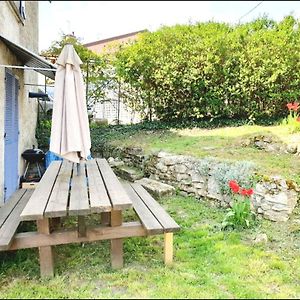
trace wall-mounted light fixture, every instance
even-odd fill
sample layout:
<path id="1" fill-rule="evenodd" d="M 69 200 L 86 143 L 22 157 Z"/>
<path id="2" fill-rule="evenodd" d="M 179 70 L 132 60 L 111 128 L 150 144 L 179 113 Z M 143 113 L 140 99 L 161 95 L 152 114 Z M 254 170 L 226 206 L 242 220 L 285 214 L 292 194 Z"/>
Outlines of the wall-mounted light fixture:
<path id="1" fill-rule="evenodd" d="M 49 95 L 45 93 L 41 93 L 29 92 L 29 98 L 47 98 L 48 96 Z"/>

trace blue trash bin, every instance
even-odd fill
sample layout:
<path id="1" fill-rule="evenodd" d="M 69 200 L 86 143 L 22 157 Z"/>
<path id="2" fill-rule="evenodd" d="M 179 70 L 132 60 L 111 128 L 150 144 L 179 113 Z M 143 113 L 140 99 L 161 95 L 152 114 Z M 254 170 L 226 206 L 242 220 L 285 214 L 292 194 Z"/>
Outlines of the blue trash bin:
<path id="1" fill-rule="evenodd" d="M 54 161 L 59 160 L 63 160 L 63 159 L 55 154 L 49 150 L 48 150 L 45 155 L 45 159 L 44 160 L 45 164 L 45 168 L 47 169 L 51 162 Z M 93 159 L 91 155 L 90 155 L 86 158 L 89 160 Z"/>
<path id="2" fill-rule="evenodd" d="M 63 160 L 63 159 L 55 154 L 49 150 L 49 151 L 46 152 L 45 157 L 45 168 L 47 169 L 51 162 L 54 161 L 59 160 Z"/>

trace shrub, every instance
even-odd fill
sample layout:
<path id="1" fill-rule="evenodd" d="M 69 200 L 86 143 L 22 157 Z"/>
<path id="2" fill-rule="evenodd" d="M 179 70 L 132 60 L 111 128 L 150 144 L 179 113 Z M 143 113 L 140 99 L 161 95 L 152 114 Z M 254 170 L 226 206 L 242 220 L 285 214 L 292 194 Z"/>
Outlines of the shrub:
<path id="1" fill-rule="evenodd" d="M 45 152 L 47 152 L 49 148 L 50 137 L 51 133 L 51 121 L 49 120 L 40 120 L 37 126 L 36 131 L 36 138 L 38 143 L 38 147 Z"/>
<path id="2" fill-rule="evenodd" d="M 199 23 L 192 25 L 178 25 L 170 27 L 165 26 L 154 32 L 143 33 L 136 43 L 121 50 L 118 54 L 115 62 L 118 75 L 124 84 L 130 86 L 130 92 L 124 94 L 123 100 L 149 118 L 154 115 L 161 120 L 236 118 L 243 118 L 255 123 L 257 119 L 274 116 L 283 117 L 285 112 L 284 108 L 286 101 L 295 101 L 300 95 L 299 81 L 300 65 L 299 59 L 300 53 L 300 30 L 299 21 L 291 16 L 287 16 L 279 23 L 264 17 L 245 24 L 231 26 L 227 24 L 214 22 Z"/>
<path id="3" fill-rule="evenodd" d="M 217 182 L 219 186 L 222 193 L 227 195 L 232 191 L 228 185 L 229 180 L 235 180 L 241 185 L 248 188 L 254 184 L 254 178 L 255 164 L 251 162 L 245 161 L 238 161 L 236 162 L 221 162 L 215 165 L 210 172 L 211 176 L 213 176 Z"/>

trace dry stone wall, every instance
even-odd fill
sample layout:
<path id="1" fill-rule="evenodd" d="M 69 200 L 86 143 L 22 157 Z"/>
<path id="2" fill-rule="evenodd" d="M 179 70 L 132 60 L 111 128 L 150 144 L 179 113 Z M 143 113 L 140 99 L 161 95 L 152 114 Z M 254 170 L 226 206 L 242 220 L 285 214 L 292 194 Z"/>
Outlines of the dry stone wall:
<path id="1" fill-rule="evenodd" d="M 230 195 L 222 193 L 219 183 L 213 172 L 216 168 L 212 168 L 212 165 L 208 165 L 206 174 L 199 172 L 199 163 L 201 163 L 201 159 L 197 159 L 193 157 L 180 155 L 174 155 L 164 152 L 154 153 L 146 157 L 140 148 L 118 148 L 118 157 L 127 164 L 137 167 L 140 167 L 149 178 L 172 185 L 179 190 L 182 195 L 187 196 L 194 196 L 197 198 L 205 197 L 214 201 L 224 207 L 228 207 L 233 204 Z M 299 192 L 298 187 L 293 183 L 279 176 L 274 176 L 265 181 L 257 183 L 254 189 L 254 193 L 251 197 L 252 209 L 255 213 L 267 219 L 274 221 L 287 221 L 297 203 Z M 108 152 L 112 155 L 112 150 Z"/>

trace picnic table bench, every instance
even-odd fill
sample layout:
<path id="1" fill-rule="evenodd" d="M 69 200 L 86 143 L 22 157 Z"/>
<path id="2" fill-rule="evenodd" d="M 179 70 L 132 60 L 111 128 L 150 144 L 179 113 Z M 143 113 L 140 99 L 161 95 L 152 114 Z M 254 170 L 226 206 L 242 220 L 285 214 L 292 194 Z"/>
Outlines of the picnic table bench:
<path id="1" fill-rule="evenodd" d="M 64 244 L 107 240 L 111 240 L 111 262 L 112 268 L 121 268 L 123 264 L 123 238 L 145 236 L 157 234 L 164 234 L 164 260 L 166 265 L 172 263 L 173 255 L 173 232 L 178 231 L 180 228 L 172 218 L 148 192 L 140 185 L 136 183 L 121 183 L 105 159 L 93 159 L 81 164 L 79 175 L 75 164 L 67 161 L 53 161 L 34 190 L 21 189 L 15 192 L 11 198 L 0 210 L 0 250 L 12 250 L 38 247 L 41 276 L 54 276 L 54 266 L 52 246 Z M 35 221 L 37 225 L 37 230 L 32 232 L 16 232 L 21 221 Z M 78 219 L 76 228 L 60 228 L 61 217 L 68 218 L 74 216 Z M 123 222 L 123 214 L 125 210 L 133 208 L 139 219 L 139 221 Z M 99 223 L 95 226 L 86 226 L 86 218 L 90 215 L 99 214 Z"/>

